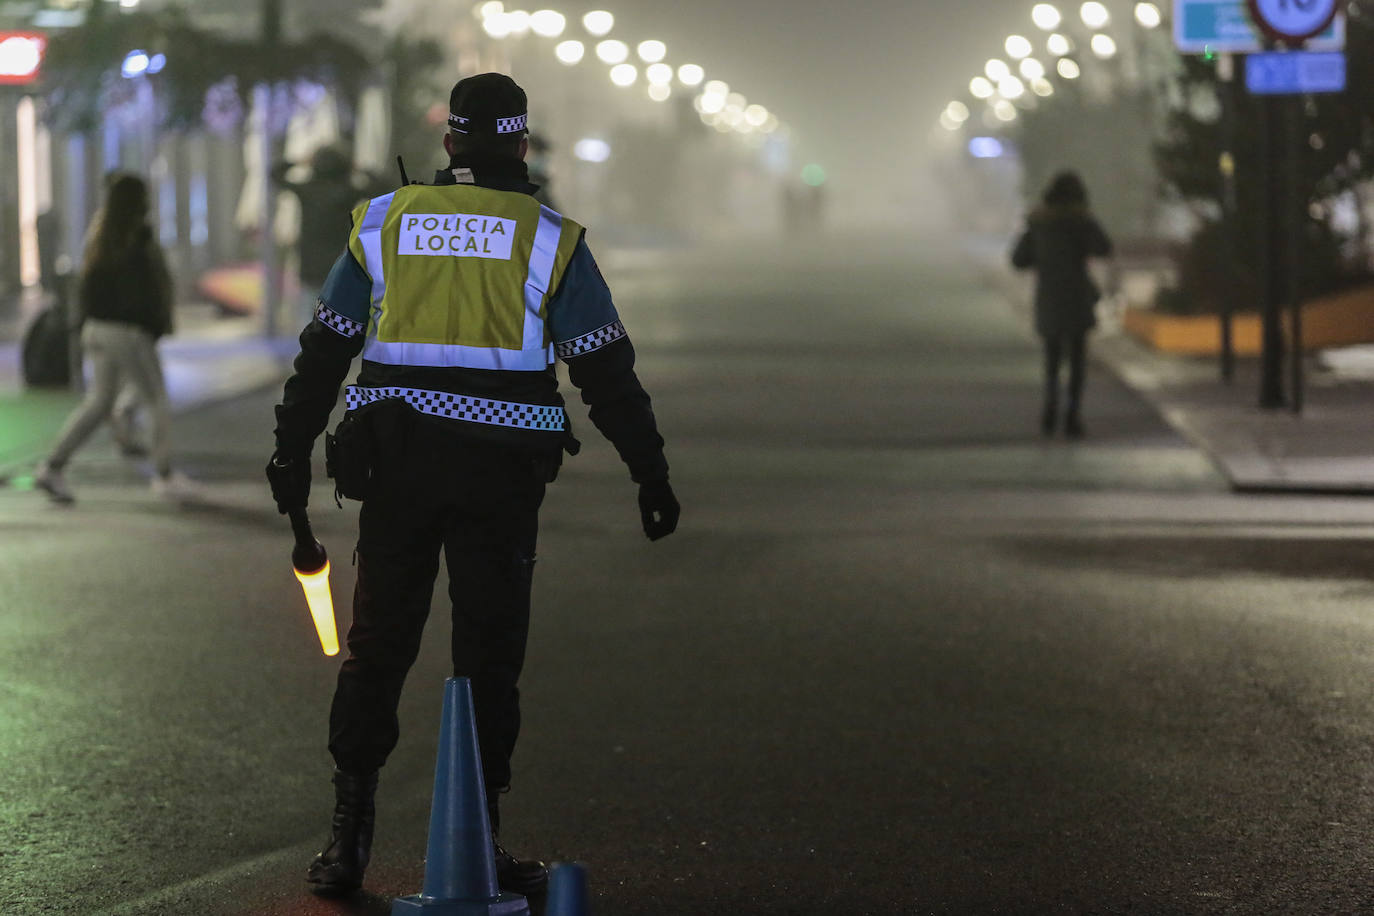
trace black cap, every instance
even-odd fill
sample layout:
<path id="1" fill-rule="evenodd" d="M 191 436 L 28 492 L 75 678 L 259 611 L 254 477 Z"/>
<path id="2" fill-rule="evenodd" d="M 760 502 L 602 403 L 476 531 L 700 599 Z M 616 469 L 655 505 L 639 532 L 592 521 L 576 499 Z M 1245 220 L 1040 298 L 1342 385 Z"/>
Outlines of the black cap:
<path id="1" fill-rule="evenodd" d="M 508 76 L 498 73 L 486 73 L 463 79 L 454 86 L 450 96 L 450 114 L 448 120 L 450 130 L 459 134 L 492 137 L 523 136 L 527 129 L 527 97 L 523 89 Z"/>

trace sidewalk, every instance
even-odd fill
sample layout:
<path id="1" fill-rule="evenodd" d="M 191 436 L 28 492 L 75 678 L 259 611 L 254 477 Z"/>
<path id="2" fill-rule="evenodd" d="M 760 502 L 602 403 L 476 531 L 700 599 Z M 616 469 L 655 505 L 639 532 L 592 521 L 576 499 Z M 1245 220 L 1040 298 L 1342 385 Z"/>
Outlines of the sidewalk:
<path id="1" fill-rule="evenodd" d="M 177 333 L 159 343 L 173 413 L 179 413 L 281 382 L 298 348 L 296 337 L 264 338 L 254 319 L 222 317 L 214 307 L 197 304 L 177 307 Z M 80 394 L 68 390 L 28 388 L 23 384 L 19 340 L 0 339 L 0 484 L 14 476 L 27 474 L 52 442 L 69 412 L 80 401 Z M 109 435 L 102 429 L 96 437 Z"/>
<path id="2" fill-rule="evenodd" d="M 1301 416 L 1286 409 L 1259 409 L 1259 368 L 1257 359 L 1237 359 L 1231 384 L 1221 381 L 1219 359 L 1176 356 L 1155 351 L 1124 332 L 1110 305 L 1099 306 L 1101 325 L 1090 339 L 1089 354 L 1150 403 L 1173 428 L 1209 455 L 1236 492 L 1374 495 L 1374 347 L 1355 347 L 1309 354 L 1305 366 L 1305 399 Z M 1006 245 L 984 238 L 972 241 L 969 251 L 983 267 L 986 280 L 1029 318 L 1031 277 L 1013 273 L 1006 261 Z M 1131 283 L 1131 266 L 1120 264 L 1123 286 Z M 1091 434 L 1091 392 L 1086 410 Z M 1284 389 L 1291 384 L 1285 367 Z"/>
<path id="3" fill-rule="evenodd" d="M 1091 353 L 1157 409 L 1163 418 L 1188 439 L 1208 453 L 1237 491 L 1252 492 L 1374 495 L 1374 376 L 1365 369 L 1368 359 L 1359 357 L 1362 350 L 1330 351 L 1307 359 L 1304 407 L 1300 416 L 1287 409 L 1267 410 L 1259 409 L 1259 373 L 1257 360 L 1237 360 L 1233 381 L 1228 385 L 1221 380 L 1218 360 L 1161 355 L 1120 331 L 1105 330 L 1091 343 Z"/>

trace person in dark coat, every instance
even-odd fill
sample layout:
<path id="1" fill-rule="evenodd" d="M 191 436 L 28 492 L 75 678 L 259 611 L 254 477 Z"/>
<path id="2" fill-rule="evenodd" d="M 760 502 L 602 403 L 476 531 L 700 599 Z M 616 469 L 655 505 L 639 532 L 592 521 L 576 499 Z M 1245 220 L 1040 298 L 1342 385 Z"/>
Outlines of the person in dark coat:
<path id="1" fill-rule="evenodd" d="M 1069 366 L 1064 432 L 1070 438 L 1082 437 L 1081 403 L 1084 384 L 1087 334 L 1096 324 L 1095 305 L 1101 295 L 1086 269 L 1089 258 L 1110 256 L 1113 244 L 1089 210 L 1087 190 L 1078 174 L 1066 171 L 1057 175 L 1048 186 L 1041 205 L 1028 217 L 1028 224 L 1012 251 L 1012 265 L 1019 269 L 1035 269 L 1037 276 L 1034 304 L 1035 328 L 1043 341 L 1045 373 L 1041 432 L 1052 436 L 1058 423 L 1060 364 L 1067 353 Z"/>
<path id="2" fill-rule="evenodd" d="M 351 226 L 349 221 L 352 208 L 360 202 L 390 189 L 381 178 L 354 169 L 346 152 L 339 147 L 325 146 L 316 151 L 311 160 L 311 175 L 302 181 L 289 178 L 288 173 L 297 163 L 281 161 L 272 170 L 273 181 L 281 188 L 295 194 L 300 202 L 301 214 L 298 244 L 300 292 L 303 313 L 313 315 L 317 298 Z"/>

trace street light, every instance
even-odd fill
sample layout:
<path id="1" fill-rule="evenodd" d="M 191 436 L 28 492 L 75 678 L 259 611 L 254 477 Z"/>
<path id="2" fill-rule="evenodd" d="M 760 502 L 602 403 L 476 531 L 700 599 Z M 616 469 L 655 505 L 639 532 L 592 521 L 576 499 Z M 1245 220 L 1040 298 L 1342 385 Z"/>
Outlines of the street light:
<path id="1" fill-rule="evenodd" d="M 1009 122 L 1015 120 L 1017 116 L 1017 112 L 1015 106 L 1009 101 L 1005 99 L 1001 99 L 996 102 L 993 107 L 993 113 L 998 120 L 1005 122 Z"/>
<path id="2" fill-rule="evenodd" d="M 603 36 L 610 32 L 614 24 L 614 17 L 610 12 L 603 10 L 594 10 L 585 14 L 582 19 L 583 28 L 593 36 L 598 37 Z"/>
<path id="3" fill-rule="evenodd" d="M 713 80 L 706 83 L 703 90 L 705 95 L 714 96 L 719 96 L 723 101 L 730 91 L 728 84 L 720 80 Z"/>
<path id="4" fill-rule="evenodd" d="M 534 12 L 530 17 L 530 27 L 537 34 L 543 37 L 556 37 L 562 34 L 566 26 L 566 19 L 562 14 L 550 9 L 544 9 Z"/>
<path id="5" fill-rule="evenodd" d="M 491 37 L 497 39 L 503 39 L 509 36 L 512 31 L 509 18 L 504 12 L 499 12 L 484 17 L 482 23 L 483 30 Z"/>
<path id="6" fill-rule="evenodd" d="M 673 69 L 669 64 L 661 63 L 654 63 L 647 67 L 645 71 L 645 76 L 651 84 L 666 85 L 670 84 L 673 78 L 674 73 Z"/>
<path id="7" fill-rule="evenodd" d="M 1110 36 L 1103 33 L 1098 33 L 1093 36 L 1091 42 L 1091 48 L 1094 54 L 1100 58 L 1105 59 L 1109 59 L 1117 53 L 1117 46 L 1114 40 Z"/>
<path id="8" fill-rule="evenodd" d="M 1017 77 L 1013 75 L 1009 75 L 998 83 L 997 89 L 999 94 L 1006 100 L 1015 100 L 1024 96 L 1026 89 L 1025 84 Z"/>
<path id="9" fill-rule="evenodd" d="M 949 118 L 957 123 L 961 124 L 969 119 L 971 113 L 967 106 L 959 100 L 954 100 L 950 102 L 945 111 Z"/>
<path id="10" fill-rule="evenodd" d="M 1072 49 L 1072 44 L 1066 36 L 1061 34 L 1056 33 L 1049 36 L 1047 43 L 1047 49 L 1053 56 L 1062 57 L 1070 53 Z"/>
<path id="11" fill-rule="evenodd" d="M 485 19 L 500 15 L 504 12 L 504 5 L 502 0 L 488 0 L 478 7 L 476 11 L 480 19 Z"/>
<path id="12" fill-rule="evenodd" d="M 1011 73 L 1010 67 L 1004 62 L 999 59 L 990 59 L 985 66 L 985 73 L 989 80 L 994 82 L 998 82 L 1003 79 Z"/>
<path id="13" fill-rule="evenodd" d="M 996 90 L 989 80 L 981 76 L 972 79 L 969 88 L 970 93 L 976 98 L 983 99 L 987 99 L 994 95 Z"/>
<path id="14" fill-rule="evenodd" d="M 1031 87 L 1033 92 L 1040 97 L 1048 97 L 1053 95 L 1054 91 L 1053 85 L 1046 79 L 1042 77 L 1031 80 Z"/>
<path id="15" fill-rule="evenodd" d="M 515 10 L 506 13 L 505 17 L 509 34 L 517 37 L 522 36 L 530 30 L 531 24 L 531 14 L 524 10 Z"/>
<path id="16" fill-rule="evenodd" d="M 606 64 L 619 64 L 625 62 L 629 53 L 627 45 L 619 40 L 609 39 L 599 42 L 596 46 L 596 53 L 598 58 Z"/>
<path id="17" fill-rule="evenodd" d="M 141 50 L 133 50 L 128 53 L 121 64 L 121 73 L 123 77 L 130 78 L 145 73 L 149 66 L 149 57 L 147 53 Z"/>
<path id="18" fill-rule="evenodd" d="M 760 128 L 766 123 L 769 114 L 767 110 L 764 106 L 757 104 L 752 104 L 747 106 L 744 112 L 745 121 L 753 128 Z"/>
<path id="19" fill-rule="evenodd" d="M 715 115 L 723 111 L 726 104 L 725 96 L 716 94 L 705 93 L 697 98 L 695 105 L 703 115 Z"/>
<path id="20" fill-rule="evenodd" d="M 1027 80 L 1033 80 L 1041 78 L 1045 76 L 1045 67 L 1035 58 L 1028 57 L 1020 62 L 1019 69 L 1021 76 Z"/>
<path id="21" fill-rule="evenodd" d="M 1058 26 L 1062 20 L 1061 14 L 1056 7 L 1048 3 L 1038 3 L 1032 8 L 1031 17 L 1035 25 L 1043 30 L 1048 31 L 1052 30 Z"/>
<path id="22" fill-rule="evenodd" d="M 1156 4 L 1149 2 L 1140 2 L 1135 5 L 1135 19 L 1144 29 L 1153 29 L 1159 27 L 1162 23 L 1162 13 Z"/>
<path id="23" fill-rule="evenodd" d="M 1020 35 L 1012 35 L 1007 38 L 1005 44 L 1005 49 L 1008 55 L 1014 60 L 1018 60 L 1028 57 L 1034 50 L 1032 43 L 1026 38 Z"/>
<path id="24" fill-rule="evenodd" d="M 672 90 L 668 83 L 651 83 L 648 89 L 648 94 L 651 99 L 657 102 L 662 102 L 671 97 Z"/>
<path id="25" fill-rule="evenodd" d="M 1110 14 L 1106 6 L 1096 0 L 1083 3 L 1080 9 L 1080 16 L 1084 24 L 1092 29 L 1102 29 L 1110 22 Z"/>
<path id="26" fill-rule="evenodd" d="M 639 43 L 637 47 L 637 52 L 641 60 L 647 63 L 655 63 L 663 60 L 666 55 L 666 46 L 662 41 L 654 40 L 646 40 Z"/>
<path id="27" fill-rule="evenodd" d="M 689 63 L 683 65 L 678 68 L 677 73 L 678 80 L 685 86 L 690 87 L 694 87 L 700 84 L 704 78 L 704 69 L 698 65 Z"/>
<path id="28" fill-rule="evenodd" d="M 1056 69 L 1059 75 L 1066 80 L 1073 80 L 1078 79 L 1081 75 L 1081 70 L 1078 64 L 1070 58 L 1064 57 L 1058 61 Z"/>
<path id="29" fill-rule="evenodd" d="M 608 143 L 598 138 L 581 138 L 573 145 L 573 155 L 581 161 L 595 163 L 605 162 L 611 155 L 611 148 Z"/>
<path id="30" fill-rule="evenodd" d="M 560 62 L 566 65 L 573 65 L 581 61 L 585 54 L 585 47 L 581 41 L 573 40 L 566 40 L 555 46 L 555 55 Z"/>
<path id="31" fill-rule="evenodd" d="M 626 63 L 622 63 L 613 67 L 610 72 L 610 77 L 613 83 L 618 86 L 623 88 L 632 85 L 636 81 L 638 74 L 637 68 L 632 64 Z"/>

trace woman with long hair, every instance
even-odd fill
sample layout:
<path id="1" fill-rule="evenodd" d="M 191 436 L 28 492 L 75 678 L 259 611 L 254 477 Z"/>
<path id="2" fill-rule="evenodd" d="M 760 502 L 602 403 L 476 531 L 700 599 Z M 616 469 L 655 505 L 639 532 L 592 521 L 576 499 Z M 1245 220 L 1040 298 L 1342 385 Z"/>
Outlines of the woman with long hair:
<path id="1" fill-rule="evenodd" d="M 84 324 L 81 335 L 84 354 L 91 360 L 91 383 L 83 401 L 67 419 L 52 451 L 36 470 L 35 484 L 59 504 L 75 501 L 63 472 L 70 457 L 103 422 L 111 421 L 121 386 L 130 385 L 149 412 L 151 424 L 150 453 L 156 474 L 151 485 L 159 495 L 182 496 L 188 482 L 171 468 L 169 445 L 169 403 L 155 341 L 172 330 L 172 284 L 162 252 L 148 222 L 150 201 L 147 184 L 137 176 L 119 173 L 107 181 L 106 198 L 88 233 L 77 295 Z"/>
<path id="2" fill-rule="evenodd" d="M 1045 436 L 1054 434 L 1059 419 L 1060 367 L 1065 354 L 1070 362 L 1063 433 L 1072 439 L 1083 436 L 1081 405 L 1086 369 L 1086 335 L 1096 324 L 1095 307 L 1101 294 L 1089 275 L 1087 264 L 1090 257 L 1105 257 L 1111 254 L 1112 243 L 1090 211 L 1087 191 L 1079 175 L 1067 170 L 1055 176 L 1046 189 L 1041 205 L 1029 215 L 1027 228 L 1019 238 L 1011 256 L 1014 268 L 1035 269 L 1037 276 L 1034 303 L 1035 327 L 1044 344 L 1044 395 L 1040 429 Z"/>

